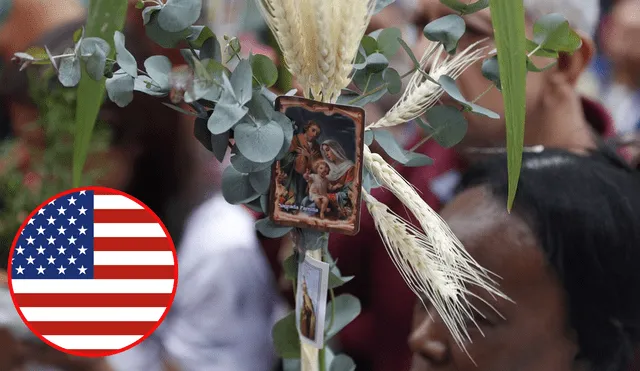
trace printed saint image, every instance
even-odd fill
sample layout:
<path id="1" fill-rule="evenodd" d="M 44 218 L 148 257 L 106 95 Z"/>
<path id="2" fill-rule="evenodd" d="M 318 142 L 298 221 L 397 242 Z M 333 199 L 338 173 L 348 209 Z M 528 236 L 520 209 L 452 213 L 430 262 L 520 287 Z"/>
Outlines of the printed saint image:
<path id="1" fill-rule="evenodd" d="M 295 122 L 293 139 L 287 155 L 275 164 L 271 201 L 272 219 L 278 224 L 349 234 L 354 234 L 358 232 L 362 164 L 364 112 L 359 108 L 332 105 L 291 97 L 280 97 L 277 103 L 279 109 Z"/>
<path id="2" fill-rule="evenodd" d="M 327 302 L 327 293 L 329 270 L 329 264 L 319 261 L 308 256 L 306 256 L 303 262 L 299 265 L 297 278 L 296 299 L 296 326 L 299 330 L 300 340 L 317 348 L 322 348 L 324 344 L 325 321 Z"/>

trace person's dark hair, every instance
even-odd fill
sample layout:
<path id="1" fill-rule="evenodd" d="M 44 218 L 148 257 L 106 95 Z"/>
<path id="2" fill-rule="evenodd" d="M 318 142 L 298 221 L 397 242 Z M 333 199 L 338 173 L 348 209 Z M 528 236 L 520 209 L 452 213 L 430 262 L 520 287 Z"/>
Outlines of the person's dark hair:
<path id="1" fill-rule="evenodd" d="M 557 150 L 546 150 L 539 154 L 525 153 L 513 212 L 528 224 L 543 250 L 552 269 L 556 272 L 566 291 L 570 324 L 576 332 L 580 352 L 579 357 L 589 363 L 594 371 L 628 371 L 634 348 L 640 341 L 640 175 L 615 155 L 605 150 L 588 156 L 580 156 Z M 508 185 L 506 156 L 498 156 L 474 167 L 463 178 L 460 190 L 478 186 L 488 187 L 495 198 L 506 206 Z"/>

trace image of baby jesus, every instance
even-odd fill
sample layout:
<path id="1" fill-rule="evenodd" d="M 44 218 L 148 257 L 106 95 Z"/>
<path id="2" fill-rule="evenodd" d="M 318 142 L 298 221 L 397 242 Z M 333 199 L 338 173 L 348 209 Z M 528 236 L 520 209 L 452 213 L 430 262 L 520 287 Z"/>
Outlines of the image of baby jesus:
<path id="1" fill-rule="evenodd" d="M 308 169 L 304 174 L 304 178 L 309 184 L 309 199 L 315 203 L 320 209 L 320 218 L 324 219 L 329 202 L 328 194 L 328 190 L 332 188 L 329 184 L 327 177 L 330 171 L 329 165 L 323 160 L 319 160 L 313 164 L 314 173 L 310 173 Z"/>

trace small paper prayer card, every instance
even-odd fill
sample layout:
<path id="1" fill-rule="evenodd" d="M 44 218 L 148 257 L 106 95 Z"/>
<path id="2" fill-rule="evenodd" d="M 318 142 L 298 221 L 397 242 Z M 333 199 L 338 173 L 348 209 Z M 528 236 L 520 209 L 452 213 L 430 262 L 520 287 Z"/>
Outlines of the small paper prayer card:
<path id="1" fill-rule="evenodd" d="M 284 96 L 277 99 L 275 109 L 285 114 L 294 122 L 294 130 L 292 142 L 285 157 L 275 163 L 273 172 L 269 207 L 271 220 L 280 225 L 353 235 L 357 234 L 359 227 L 364 141 L 364 113 L 363 108 L 322 103 L 297 97 Z"/>
<path id="2" fill-rule="evenodd" d="M 324 342 L 325 318 L 327 303 L 329 264 L 319 261 L 306 255 L 304 261 L 299 264 L 298 271 L 296 298 L 296 323 L 301 341 L 311 345 L 317 348 L 322 348 Z"/>

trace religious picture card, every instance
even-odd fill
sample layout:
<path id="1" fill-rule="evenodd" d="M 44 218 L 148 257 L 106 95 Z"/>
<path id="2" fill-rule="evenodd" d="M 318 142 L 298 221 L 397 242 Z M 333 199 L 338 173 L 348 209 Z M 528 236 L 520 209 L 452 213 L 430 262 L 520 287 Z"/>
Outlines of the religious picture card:
<path id="1" fill-rule="evenodd" d="M 284 96 L 277 99 L 275 108 L 289 117 L 294 123 L 294 136 L 288 152 L 282 159 L 274 164 L 269 207 L 271 220 L 280 225 L 353 235 L 357 234 L 359 228 L 364 139 L 364 112 L 363 108 L 322 103 L 297 97 Z"/>
<path id="2" fill-rule="evenodd" d="M 319 261 L 306 255 L 304 261 L 299 264 L 298 271 L 296 297 L 296 322 L 301 341 L 311 345 L 317 348 L 322 348 L 324 342 L 325 318 L 327 303 L 329 264 Z"/>

